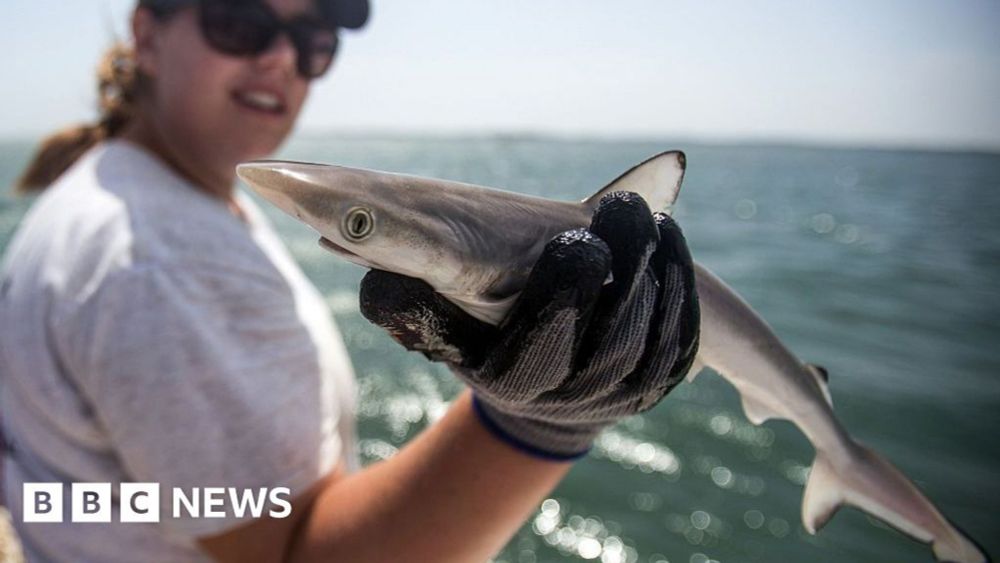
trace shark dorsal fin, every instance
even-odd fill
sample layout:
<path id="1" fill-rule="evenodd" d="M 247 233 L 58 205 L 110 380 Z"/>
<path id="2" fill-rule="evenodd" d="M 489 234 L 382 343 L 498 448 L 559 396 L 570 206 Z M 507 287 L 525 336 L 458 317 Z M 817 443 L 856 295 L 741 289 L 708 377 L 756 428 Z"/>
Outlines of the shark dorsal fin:
<path id="1" fill-rule="evenodd" d="M 654 156 L 633 167 L 593 195 L 582 202 L 592 209 L 595 209 L 604 195 L 616 191 L 636 192 L 644 198 L 652 211 L 665 211 L 673 205 L 680 190 L 686 166 L 686 158 L 682 151 L 668 151 Z"/>

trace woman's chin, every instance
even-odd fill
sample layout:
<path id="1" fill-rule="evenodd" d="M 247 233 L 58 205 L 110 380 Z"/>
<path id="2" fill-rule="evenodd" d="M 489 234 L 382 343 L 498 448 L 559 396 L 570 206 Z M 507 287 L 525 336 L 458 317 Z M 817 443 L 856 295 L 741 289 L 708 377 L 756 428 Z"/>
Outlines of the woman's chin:
<path id="1" fill-rule="evenodd" d="M 243 162 L 251 160 L 262 159 L 270 157 L 276 152 L 281 145 L 281 141 L 266 140 L 247 145 L 243 151 L 240 151 L 238 161 Z"/>

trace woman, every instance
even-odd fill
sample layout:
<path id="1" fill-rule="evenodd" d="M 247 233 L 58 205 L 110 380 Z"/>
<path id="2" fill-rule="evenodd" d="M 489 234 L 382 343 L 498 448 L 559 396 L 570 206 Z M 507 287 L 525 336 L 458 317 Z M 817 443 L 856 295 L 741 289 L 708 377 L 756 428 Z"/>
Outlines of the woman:
<path id="1" fill-rule="evenodd" d="M 273 153 L 292 128 L 312 81 L 330 68 L 339 27 L 358 28 L 367 20 L 367 0 L 141 0 L 132 17 L 133 48 L 115 50 L 101 72 L 102 118 L 97 126 L 74 129 L 48 140 L 24 175 L 23 188 L 47 188 L 26 217 L 5 257 L 0 302 L 1 401 L 6 444 L 4 488 L 28 558 L 33 561 L 482 561 L 499 550 L 605 426 L 655 404 L 689 369 L 697 344 L 697 309 L 689 258 L 679 229 L 664 215 L 652 216 L 641 199 L 626 195 L 607 199 L 589 231 L 568 232 L 550 242 L 517 306 L 501 329 L 484 326 L 460 312 L 416 280 L 372 271 L 361 286 L 364 312 L 407 346 L 451 365 L 471 389 L 455 399 L 448 413 L 390 459 L 359 470 L 353 450 L 353 380 L 349 361 L 320 296 L 301 273 L 253 203 L 233 190 L 235 164 Z M 72 482 L 134 482 L 159 483 L 161 520 L 155 525 L 120 523 L 117 500 L 109 524 L 25 524 L 21 510 L 23 482 L 62 482 L 68 504 Z M 292 511 L 285 518 L 198 518 L 172 515 L 170 490 L 212 486 L 246 489 L 289 487 Z"/>

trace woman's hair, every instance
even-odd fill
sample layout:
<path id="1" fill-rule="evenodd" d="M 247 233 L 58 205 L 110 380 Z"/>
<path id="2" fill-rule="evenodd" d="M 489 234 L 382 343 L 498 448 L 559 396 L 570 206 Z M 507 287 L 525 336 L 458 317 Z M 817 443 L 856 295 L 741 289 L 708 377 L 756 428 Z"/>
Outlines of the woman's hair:
<path id="1" fill-rule="evenodd" d="M 22 193 L 42 190 L 49 186 L 81 156 L 97 143 L 118 134 L 133 116 L 141 78 L 136 69 L 134 50 L 124 43 L 116 43 L 106 51 L 97 68 L 97 76 L 99 117 L 96 123 L 73 126 L 57 132 L 44 139 L 35 154 L 15 185 L 15 190 Z"/>

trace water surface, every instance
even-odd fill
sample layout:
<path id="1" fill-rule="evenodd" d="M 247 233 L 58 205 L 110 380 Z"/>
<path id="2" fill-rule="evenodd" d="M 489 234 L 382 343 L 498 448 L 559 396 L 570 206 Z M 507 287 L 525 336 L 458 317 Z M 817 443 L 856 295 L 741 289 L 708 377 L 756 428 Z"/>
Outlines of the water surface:
<path id="1" fill-rule="evenodd" d="M 1000 442 L 994 436 L 1000 425 L 1000 310 L 996 288 L 1000 271 L 1000 156 L 991 154 L 864 150 L 771 146 L 705 146 L 680 142 L 601 142 L 506 138 L 386 138 L 300 137 L 283 150 L 282 157 L 448 178 L 556 198 L 582 199 L 637 162 L 660 151 L 677 147 L 688 152 L 688 173 L 675 215 L 686 232 L 694 256 L 738 290 L 802 359 L 827 367 L 837 414 L 854 436 L 885 454 L 918 484 L 943 511 L 996 554 L 1000 549 L 996 499 L 1000 497 Z M 800 525 L 800 498 L 813 452 L 807 441 L 788 422 L 749 425 L 729 384 L 707 371 L 694 383 L 679 386 L 662 404 L 607 431 L 499 556 L 506 563 L 579 561 L 700 563 L 760 561 L 861 562 L 931 561 L 930 550 L 852 509 L 843 509 L 818 536 L 809 536 Z M 357 313 L 357 284 L 365 271 L 323 252 L 311 230 L 266 207 L 303 269 L 322 290 L 344 334 L 359 377 L 361 393 L 359 429 L 364 460 L 387 458 L 439 413 L 461 387 L 447 371 L 405 351 Z M 9 186 L 27 157 L 30 144 L 0 143 L 0 186 Z M 29 202 L 0 196 L 0 249 L 4 248 Z"/>

